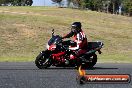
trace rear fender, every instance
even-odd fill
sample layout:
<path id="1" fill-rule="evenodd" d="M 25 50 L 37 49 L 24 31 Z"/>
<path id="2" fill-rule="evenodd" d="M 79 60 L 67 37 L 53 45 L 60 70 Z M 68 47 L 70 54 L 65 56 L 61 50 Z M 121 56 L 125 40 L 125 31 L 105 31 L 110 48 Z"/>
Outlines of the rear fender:
<path id="1" fill-rule="evenodd" d="M 103 53 L 99 50 L 103 47 L 104 44 L 101 42 L 97 41 L 95 42 L 88 42 L 88 49 L 87 47 L 88 51 L 86 54 L 88 54 L 95 53 L 97 50 L 99 54 Z"/>
<path id="2" fill-rule="evenodd" d="M 88 50 L 97 49 L 95 48 L 100 48 L 101 49 L 102 48 L 104 44 L 101 42 L 98 41 L 94 42 L 88 42 L 88 48 L 87 46 Z"/>

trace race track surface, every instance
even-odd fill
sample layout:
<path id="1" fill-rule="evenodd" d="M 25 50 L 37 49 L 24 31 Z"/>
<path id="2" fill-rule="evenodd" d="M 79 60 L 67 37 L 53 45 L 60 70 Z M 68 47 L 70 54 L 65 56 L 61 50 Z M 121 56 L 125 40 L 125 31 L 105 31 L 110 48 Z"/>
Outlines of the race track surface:
<path id="1" fill-rule="evenodd" d="M 52 67 L 48 69 L 42 70 L 38 69 L 33 62 L 15 62 L 17 63 L 11 62 L 1 62 L 0 65 L 0 88 L 132 88 L 132 82 L 131 82 L 128 84 L 87 84 L 81 85 L 77 84 L 76 79 L 77 74 L 78 74 L 76 69 L 72 68 L 60 68 Z M 101 63 L 103 64 L 96 64 L 94 68 L 92 69 L 86 70 L 87 74 L 128 74 L 132 75 L 132 64 L 106 64 Z"/>

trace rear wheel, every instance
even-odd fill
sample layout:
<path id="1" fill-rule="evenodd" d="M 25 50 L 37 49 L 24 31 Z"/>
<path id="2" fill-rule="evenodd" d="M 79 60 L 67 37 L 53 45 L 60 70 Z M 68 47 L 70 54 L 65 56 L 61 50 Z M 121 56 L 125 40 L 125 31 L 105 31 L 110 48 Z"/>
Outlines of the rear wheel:
<path id="1" fill-rule="evenodd" d="M 48 56 L 45 54 L 40 53 L 36 58 L 35 62 L 36 66 L 40 69 L 46 69 L 46 68 L 51 66 L 51 62 Z"/>
<path id="2" fill-rule="evenodd" d="M 93 68 L 93 67 L 97 62 L 97 55 L 95 54 L 93 54 L 85 59 L 88 59 L 82 64 L 82 68 L 89 69 L 89 68 Z"/>

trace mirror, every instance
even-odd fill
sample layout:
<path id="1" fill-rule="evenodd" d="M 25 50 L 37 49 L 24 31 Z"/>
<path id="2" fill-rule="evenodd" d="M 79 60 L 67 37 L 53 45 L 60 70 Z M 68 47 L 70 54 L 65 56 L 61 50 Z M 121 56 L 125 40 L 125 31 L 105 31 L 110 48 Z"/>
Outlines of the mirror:
<path id="1" fill-rule="evenodd" d="M 52 29 L 52 37 L 54 34 L 54 29 Z"/>

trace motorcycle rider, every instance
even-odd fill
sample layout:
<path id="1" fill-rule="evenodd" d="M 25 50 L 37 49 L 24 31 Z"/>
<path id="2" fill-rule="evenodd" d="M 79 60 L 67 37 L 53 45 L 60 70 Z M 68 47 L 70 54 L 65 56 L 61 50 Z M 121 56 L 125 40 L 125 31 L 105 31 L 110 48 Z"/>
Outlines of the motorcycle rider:
<path id="1" fill-rule="evenodd" d="M 80 22 L 74 22 L 71 26 L 71 32 L 61 38 L 65 39 L 63 38 L 69 38 L 73 36 L 73 40 L 76 44 L 76 46 L 71 47 L 73 46 L 69 46 L 69 50 L 75 51 L 76 57 L 81 55 L 82 54 L 86 52 L 87 43 L 87 39 L 85 34 L 82 30 L 81 28 L 82 26 Z"/>

